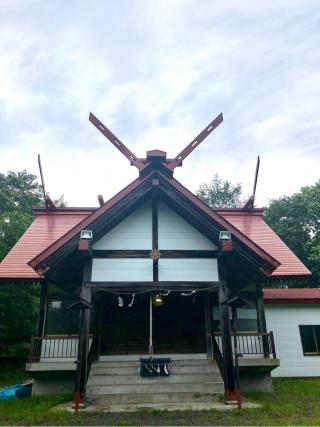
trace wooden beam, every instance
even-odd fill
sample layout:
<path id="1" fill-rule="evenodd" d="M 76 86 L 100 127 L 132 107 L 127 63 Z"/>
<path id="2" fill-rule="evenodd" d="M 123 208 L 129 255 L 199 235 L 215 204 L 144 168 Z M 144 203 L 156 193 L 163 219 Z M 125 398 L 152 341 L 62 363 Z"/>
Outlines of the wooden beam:
<path id="1" fill-rule="evenodd" d="M 213 121 L 209 123 L 209 125 L 198 134 L 197 137 L 192 140 L 176 157 L 169 162 L 169 167 L 173 169 L 174 169 L 181 164 L 186 157 L 198 146 L 206 137 L 210 135 L 210 134 L 223 120 L 223 116 L 221 112 Z"/>
<path id="2" fill-rule="evenodd" d="M 182 292 L 186 290 L 199 290 L 211 292 L 215 292 L 218 288 L 224 284 L 224 282 L 216 281 L 211 282 L 177 281 L 162 281 L 156 282 L 152 281 L 118 282 L 105 282 L 87 281 L 86 286 L 98 289 L 99 290 L 106 290 L 112 292 L 122 292 L 120 291 L 129 292 L 144 292 L 160 290 L 167 290 L 180 291 Z"/>
<path id="3" fill-rule="evenodd" d="M 137 158 L 120 140 L 120 139 L 115 136 L 95 115 L 90 112 L 89 119 L 90 122 L 109 140 L 125 157 L 129 160 L 132 165 L 136 166 L 139 171 L 144 168 L 144 164 L 141 159 Z"/>
<path id="4" fill-rule="evenodd" d="M 92 250 L 92 256 L 95 258 L 150 258 L 151 252 L 150 250 Z M 160 250 L 160 258 L 217 258 L 217 251 L 213 250 Z"/>

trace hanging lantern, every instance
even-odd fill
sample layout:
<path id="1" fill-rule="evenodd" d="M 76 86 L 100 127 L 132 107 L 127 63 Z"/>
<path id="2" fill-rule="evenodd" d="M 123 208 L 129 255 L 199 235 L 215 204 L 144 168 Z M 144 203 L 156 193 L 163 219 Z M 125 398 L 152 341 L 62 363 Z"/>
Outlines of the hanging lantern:
<path id="1" fill-rule="evenodd" d="M 157 295 L 153 296 L 153 300 L 152 298 L 153 304 L 155 306 L 162 306 L 164 303 L 164 298 L 159 294 L 155 294 Z"/>

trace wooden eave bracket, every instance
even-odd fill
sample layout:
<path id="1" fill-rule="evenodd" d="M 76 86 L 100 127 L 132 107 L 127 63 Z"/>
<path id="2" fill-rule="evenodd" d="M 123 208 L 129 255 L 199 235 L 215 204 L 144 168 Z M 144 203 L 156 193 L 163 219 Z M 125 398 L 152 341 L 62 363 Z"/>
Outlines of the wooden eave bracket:
<path id="1" fill-rule="evenodd" d="M 221 253 L 230 252 L 234 251 L 233 250 L 233 245 L 232 240 L 221 240 L 223 241 L 219 241 L 219 249 Z"/>
<path id="2" fill-rule="evenodd" d="M 85 258 L 93 258 L 93 254 L 91 246 L 91 242 L 88 240 L 80 239 L 78 245 L 78 249 Z"/>
<path id="3" fill-rule="evenodd" d="M 85 300 L 79 297 L 78 300 L 71 304 L 67 307 L 68 310 L 72 310 L 78 307 L 85 309 L 89 309 L 92 310 L 94 308 L 93 305 L 89 303 Z"/>

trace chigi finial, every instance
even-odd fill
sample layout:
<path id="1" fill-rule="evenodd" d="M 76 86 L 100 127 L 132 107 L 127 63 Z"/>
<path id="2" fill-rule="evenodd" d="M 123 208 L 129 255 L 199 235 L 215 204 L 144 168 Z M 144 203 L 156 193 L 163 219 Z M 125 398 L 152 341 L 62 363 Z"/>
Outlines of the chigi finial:
<path id="1" fill-rule="evenodd" d="M 186 146 L 175 158 L 167 159 L 167 153 L 160 150 L 152 150 L 147 152 L 146 158 L 139 158 L 132 153 L 95 115 L 90 112 L 89 121 L 114 145 L 139 171 L 140 176 L 144 175 L 152 169 L 159 168 L 168 175 L 172 176 L 175 168 L 182 165 L 182 163 L 185 159 L 188 156 L 199 146 L 201 142 L 215 130 L 223 120 L 222 112 Z"/>

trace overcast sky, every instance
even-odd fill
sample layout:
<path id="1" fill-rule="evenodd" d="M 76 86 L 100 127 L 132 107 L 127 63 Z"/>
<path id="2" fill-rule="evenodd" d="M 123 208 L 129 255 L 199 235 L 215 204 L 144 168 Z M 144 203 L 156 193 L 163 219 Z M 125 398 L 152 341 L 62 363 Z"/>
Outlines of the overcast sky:
<path id="1" fill-rule="evenodd" d="M 182 168 L 176 169 L 175 177 L 194 192 L 202 181 L 209 181 L 216 172 L 226 179 L 243 184 L 245 195 L 251 192 L 257 154 L 262 157 L 257 192 L 257 204 L 262 207 L 270 199 L 295 192 L 305 185 L 311 185 L 320 178 L 320 4 L 318 0 L 229 1 L 197 0 L 119 0 L 115 1 L 35 0 L 0 0 L 0 172 L 25 169 L 38 175 L 37 154 L 41 153 L 47 189 L 54 199 L 64 193 L 68 206 L 97 206 L 97 194 L 103 194 L 106 200 L 137 176 L 137 171 L 88 121 L 89 110 L 93 112 L 138 156 L 143 157 L 147 150 L 158 148 L 167 151 L 173 157 L 204 128 L 221 111 L 225 121 L 186 159 Z"/>

